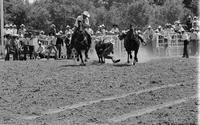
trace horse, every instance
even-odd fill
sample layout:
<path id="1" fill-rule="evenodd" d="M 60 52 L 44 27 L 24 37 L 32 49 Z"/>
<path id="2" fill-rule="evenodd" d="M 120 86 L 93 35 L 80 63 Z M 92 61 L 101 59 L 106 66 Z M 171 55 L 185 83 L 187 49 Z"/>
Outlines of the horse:
<path id="1" fill-rule="evenodd" d="M 78 26 L 74 33 L 72 37 L 71 44 L 71 46 L 73 49 L 74 47 L 77 53 L 77 59 L 79 62 L 79 56 L 81 60 L 81 64 L 79 64 L 84 66 L 85 64 L 86 66 L 85 62 L 87 62 L 87 55 L 86 53 L 88 50 L 89 43 L 88 40 L 86 33 L 84 32 L 87 32 L 83 30 L 83 26 L 81 22 L 79 20 L 78 25 Z M 85 51 L 85 60 L 83 60 L 83 57 L 82 52 Z"/>
<path id="2" fill-rule="evenodd" d="M 132 61 L 132 51 L 136 52 L 133 54 L 135 54 L 133 63 L 131 64 L 135 65 L 138 60 L 137 55 L 139 50 L 140 44 L 140 43 L 144 43 L 145 46 L 146 43 L 144 41 L 138 34 L 134 33 L 133 29 L 130 29 L 127 33 L 123 33 L 118 36 L 119 39 L 122 40 L 124 39 L 124 46 L 127 52 L 128 57 L 127 58 L 127 63 L 130 63 L 129 58 L 129 56 Z"/>

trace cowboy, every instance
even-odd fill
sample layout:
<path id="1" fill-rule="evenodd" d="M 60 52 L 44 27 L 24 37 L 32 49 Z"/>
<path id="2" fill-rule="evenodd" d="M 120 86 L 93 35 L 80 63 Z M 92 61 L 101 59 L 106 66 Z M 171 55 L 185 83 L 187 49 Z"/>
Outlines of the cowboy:
<path id="1" fill-rule="evenodd" d="M 75 27 L 74 32 L 72 36 L 72 41 L 73 41 L 77 31 L 83 31 L 84 35 L 85 34 L 89 45 L 88 48 L 90 48 L 91 42 L 91 38 L 90 34 L 86 31 L 87 30 L 85 29 L 90 27 L 89 20 L 90 15 L 88 11 L 84 11 L 81 15 L 77 17 L 75 24 Z M 80 29 L 79 24 L 80 23 L 82 24 L 82 28 L 84 29 Z M 86 54 L 86 58 L 89 59 L 88 56 L 88 54 Z"/>
<path id="2" fill-rule="evenodd" d="M 184 29 L 181 29 L 182 37 L 183 42 L 184 41 L 183 55 L 182 57 L 185 58 L 183 57 L 189 58 L 188 51 L 188 47 L 187 47 L 189 43 L 189 34 L 188 36 L 187 31 L 186 33 Z"/>

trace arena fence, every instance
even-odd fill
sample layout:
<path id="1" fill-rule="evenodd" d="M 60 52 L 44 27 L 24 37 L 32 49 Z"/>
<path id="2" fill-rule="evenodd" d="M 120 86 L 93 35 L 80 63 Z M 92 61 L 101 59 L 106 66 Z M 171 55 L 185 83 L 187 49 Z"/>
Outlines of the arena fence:
<path id="1" fill-rule="evenodd" d="M 165 37 L 160 35 L 156 36 L 156 38 L 153 42 L 157 43 L 154 45 L 156 46 L 152 46 L 154 51 L 154 54 L 158 56 L 178 56 L 182 55 L 183 51 L 183 45 L 184 47 L 183 41 L 180 34 L 171 34 L 169 37 L 165 38 Z M 104 39 L 106 41 L 110 41 L 114 43 L 114 51 L 115 55 L 121 56 L 125 56 L 123 55 L 127 53 L 126 52 L 124 46 L 124 41 L 119 40 L 118 36 L 116 35 L 106 35 L 102 36 L 93 36 L 92 48 L 90 49 L 94 50 L 95 43 L 95 39 L 99 39 L 103 40 Z"/>
<path id="2" fill-rule="evenodd" d="M 155 49 L 156 50 L 155 54 L 159 56 L 179 56 L 183 54 L 183 48 L 184 44 L 182 38 L 180 34 L 171 34 L 169 37 L 165 38 L 164 36 L 158 35 L 156 39 L 156 44 L 158 44 Z"/>

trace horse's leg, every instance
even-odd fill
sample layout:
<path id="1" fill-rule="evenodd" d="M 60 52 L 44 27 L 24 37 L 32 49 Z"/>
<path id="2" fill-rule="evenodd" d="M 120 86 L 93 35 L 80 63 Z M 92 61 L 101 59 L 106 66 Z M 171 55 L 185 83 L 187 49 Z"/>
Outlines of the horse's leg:
<path id="1" fill-rule="evenodd" d="M 138 57 L 137 56 L 139 48 L 135 50 L 135 55 L 134 59 L 137 63 L 138 61 Z"/>
<path id="2" fill-rule="evenodd" d="M 80 51 L 78 52 L 81 59 L 81 65 L 85 65 L 85 64 L 83 60 L 82 52 Z"/>
<path id="3" fill-rule="evenodd" d="M 130 63 L 129 59 L 129 55 L 130 55 L 128 51 L 127 52 L 127 63 Z"/>
<path id="4" fill-rule="evenodd" d="M 133 64 L 133 65 L 137 64 L 135 63 L 138 62 L 137 53 L 138 53 L 138 49 L 136 49 L 134 55 L 135 53 Z"/>
<path id="5" fill-rule="evenodd" d="M 88 55 L 88 49 L 86 49 L 84 53 L 85 53 L 85 61 L 86 63 L 88 58 L 89 60 Z"/>

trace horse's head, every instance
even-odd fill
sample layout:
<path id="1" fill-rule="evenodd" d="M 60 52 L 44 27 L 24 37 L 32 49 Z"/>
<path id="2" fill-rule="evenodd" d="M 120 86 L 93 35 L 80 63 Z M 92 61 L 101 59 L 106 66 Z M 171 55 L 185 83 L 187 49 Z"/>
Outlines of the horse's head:
<path id="1" fill-rule="evenodd" d="M 79 31 L 83 31 L 83 26 L 82 21 L 79 20 L 78 23 L 78 27 Z"/>
<path id="2" fill-rule="evenodd" d="M 118 35 L 118 38 L 121 40 L 125 39 L 126 35 L 125 33 L 122 33 Z"/>

